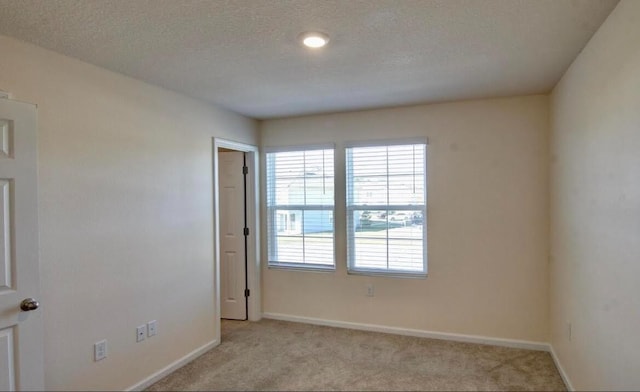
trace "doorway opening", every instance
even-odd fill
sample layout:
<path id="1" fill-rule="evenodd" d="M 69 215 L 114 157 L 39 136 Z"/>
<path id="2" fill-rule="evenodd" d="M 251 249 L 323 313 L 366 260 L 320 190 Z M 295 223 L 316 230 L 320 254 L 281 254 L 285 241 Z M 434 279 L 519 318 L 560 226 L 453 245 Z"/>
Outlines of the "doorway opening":
<path id="1" fill-rule="evenodd" d="M 214 196 L 214 248 L 215 266 L 216 336 L 220 342 L 220 318 L 256 321 L 261 318 L 260 300 L 259 225 L 258 171 L 259 163 L 257 147 L 214 137 L 213 154 Z"/>

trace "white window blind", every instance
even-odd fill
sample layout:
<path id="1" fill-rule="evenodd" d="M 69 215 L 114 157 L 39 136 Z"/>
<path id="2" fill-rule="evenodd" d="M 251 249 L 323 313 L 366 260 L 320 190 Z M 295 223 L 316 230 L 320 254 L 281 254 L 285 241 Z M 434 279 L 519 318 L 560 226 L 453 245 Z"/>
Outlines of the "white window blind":
<path id="1" fill-rule="evenodd" d="M 267 225 L 269 265 L 274 266 L 306 268 L 334 268 L 334 149 L 309 147 L 293 150 L 270 152 L 266 153 L 267 199 Z"/>
<path id="2" fill-rule="evenodd" d="M 348 267 L 350 272 L 377 273 L 400 275 L 427 275 L 426 226 L 426 143 L 415 144 L 381 145 L 358 147 L 350 147 L 346 149 L 346 176 Z"/>

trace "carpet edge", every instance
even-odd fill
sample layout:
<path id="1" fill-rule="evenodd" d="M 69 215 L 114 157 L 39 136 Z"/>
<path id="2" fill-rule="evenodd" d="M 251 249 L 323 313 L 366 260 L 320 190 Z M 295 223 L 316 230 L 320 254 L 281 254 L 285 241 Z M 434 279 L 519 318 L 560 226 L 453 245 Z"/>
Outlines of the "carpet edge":
<path id="1" fill-rule="evenodd" d="M 429 338 L 443 340 L 490 345 L 549 352 L 551 351 L 550 343 L 510 339 L 499 338 L 476 335 L 470 335 L 430 331 L 371 324 L 358 323 L 298 316 L 276 313 L 266 312 L 262 314 L 263 318 L 278 320 L 318 325 L 359 330 L 417 337 Z"/>
<path id="2" fill-rule="evenodd" d="M 572 384 L 562 365 L 561 364 L 560 360 L 555 351 L 553 347 L 553 345 L 549 344 L 550 350 L 550 354 L 562 379 L 566 386 L 568 391 L 575 391 L 575 389 Z"/>
<path id="3" fill-rule="evenodd" d="M 157 371 L 128 388 L 124 391 L 141 391 L 180 368 L 199 357 L 211 349 L 219 345 L 220 343 L 218 339 L 215 339 L 197 348 L 181 358 L 171 363 L 165 367 Z"/>

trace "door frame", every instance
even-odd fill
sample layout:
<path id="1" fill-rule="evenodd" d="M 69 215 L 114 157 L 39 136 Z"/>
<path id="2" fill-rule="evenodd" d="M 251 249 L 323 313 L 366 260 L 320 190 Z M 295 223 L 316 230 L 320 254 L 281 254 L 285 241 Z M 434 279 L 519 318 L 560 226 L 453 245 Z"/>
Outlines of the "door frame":
<path id="1" fill-rule="evenodd" d="M 219 164 L 218 148 L 224 148 L 246 153 L 246 164 L 248 168 L 246 193 L 247 219 L 247 225 L 249 232 L 247 239 L 247 267 L 248 287 L 250 294 L 247 301 L 248 307 L 248 312 L 247 316 L 249 321 L 257 321 L 261 319 L 260 255 L 259 249 L 259 183 L 259 151 L 257 146 L 237 142 L 220 138 L 213 138 L 213 197 L 214 207 L 213 211 L 214 227 L 214 279 L 216 339 L 220 343 L 220 308 L 221 304 L 220 281 L 220 266 L 219 191 L 219 180 L 218 176 Z"/>

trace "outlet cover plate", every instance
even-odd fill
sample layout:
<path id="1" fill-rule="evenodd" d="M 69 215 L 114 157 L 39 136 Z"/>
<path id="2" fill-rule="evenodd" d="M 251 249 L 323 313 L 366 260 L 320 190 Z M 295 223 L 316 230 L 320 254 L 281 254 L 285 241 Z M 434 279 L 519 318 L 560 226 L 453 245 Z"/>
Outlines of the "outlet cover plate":
<path id="1" fill-rule="evenodd" d="M 107 356 L 107 341 L 105 340 L 100 340 L 102 341 L 95 342 L 94 345 L 94 361 L 99 361 L 106 358 Z"/>
<path id="2" fill-rule="evenodd" d="M 366 288 L 367 288 L 366 296 L 369 297 L 374 297 L 375 293 L 375 289 L 373 284 L 368 284 Z"/>
<path id="3" fill-rule="evenodd" d="M 140 342 L 144 340 L 145 340 L 146 334 L 146 325 L 141 325 L 136 328 L 136 342 Z"/>
<path id="4" fill-rule="evenodd" d="M 153 320 L 147 323 L 147 336 L 150 337 L 155 336 L 157 333 L 157 321 L 155 320 Z"/>

